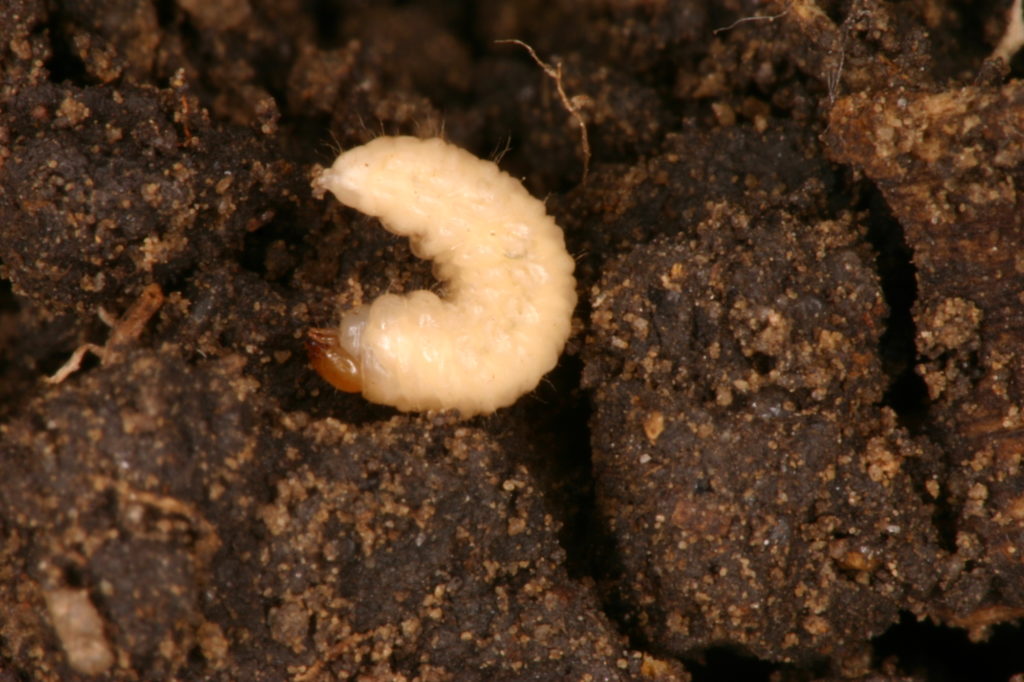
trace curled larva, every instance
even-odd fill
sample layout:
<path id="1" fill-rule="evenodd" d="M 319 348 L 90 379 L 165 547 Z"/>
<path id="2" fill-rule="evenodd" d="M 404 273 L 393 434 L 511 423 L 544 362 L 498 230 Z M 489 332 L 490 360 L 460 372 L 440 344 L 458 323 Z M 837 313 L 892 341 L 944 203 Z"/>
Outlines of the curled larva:
<path id="1" fill-rule="evenodd" d="M 440 139 L 382 137 L 343 153 L 313 181 L 316 191 L 330 190 L 342 203 L 379 219 L 388 231 L 408 237 L 414 255 L 433 261 L 434 276 L 445 285 L 442 296 L 422 290 L 403 295 L 384 294 L 369 305 L 345 312 L 337 329 L 310 329 L 308 347 L 312 364 L 322 377 L 341 390 L 362 392 L 366 399 L 407 411 L 458 409 L 463 416 L 493 412 L 535 388 L 542 376 L 554 367 L 569 335 L 571 315 L 576 303 L 574 262 L 565 247 L 563 233 L 540 201 L 530 195 L 523 185 L 491 163 Z"/>

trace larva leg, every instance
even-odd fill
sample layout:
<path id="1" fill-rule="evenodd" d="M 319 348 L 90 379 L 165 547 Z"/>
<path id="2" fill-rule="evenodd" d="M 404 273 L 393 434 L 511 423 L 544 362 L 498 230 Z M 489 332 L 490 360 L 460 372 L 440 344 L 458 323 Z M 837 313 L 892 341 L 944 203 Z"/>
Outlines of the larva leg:
<path id="1" fill-rule="evenodd" d="M 338 330 L 334 329 L 313 328 L 308 330 L 306 346 L 311 364 L 320 376 L 336 388 L 343 391 L 356 393 L 362 391 L 362 381 L 358 366 L 350 354 L 341 347 Z"/>

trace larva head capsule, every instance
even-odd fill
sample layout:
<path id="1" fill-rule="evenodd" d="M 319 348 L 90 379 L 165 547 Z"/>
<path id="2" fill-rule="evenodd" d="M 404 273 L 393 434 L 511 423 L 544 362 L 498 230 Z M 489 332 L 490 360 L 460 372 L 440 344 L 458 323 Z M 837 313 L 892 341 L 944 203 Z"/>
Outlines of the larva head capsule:
<path id="1" fill-rule="evenodd" d="M 328 382 L 340 390 L 348 392 L 360 392 L 365 390 L 368 382 L 366 356 L 363 340 L 363 333 L 368 321 L 369 312 L 367 308 L 361 307 L 349 311 L 342 316 L 339 326 L 333 329 L 313 328 L 307 331 L 306 346 L 311 365 Z M 373 363 L 368 367 L 372 371 Z"/>
<path id="2" fill-rule="evenodd" d="M 306 349 L 312 366 L 322 378 L 339 390 L 356 393 L 362 391 L 362 378 L 356 359 L 342 347 L 337 329 L 310 328 L 307 333 Z"/>

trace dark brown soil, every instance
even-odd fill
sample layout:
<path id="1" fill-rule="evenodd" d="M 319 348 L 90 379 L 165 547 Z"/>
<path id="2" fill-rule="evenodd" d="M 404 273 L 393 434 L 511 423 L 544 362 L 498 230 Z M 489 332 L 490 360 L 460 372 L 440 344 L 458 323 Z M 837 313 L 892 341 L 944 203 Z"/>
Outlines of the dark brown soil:
<path id="1" fill-rule="evenodd" d="M 0 682 L 35 680 L 1004 680 L 1024 671 L 1024 57 L 988 59 L 1006 27 L 1006 1 L 523 0 L 504 2 L 313 0 L 6 0 L 0 13 Z M 382 134 L 442 135 L 520 176 L 562 224 L 578 265 L 580 303 L 564 360 L 536 391 L 496 414 L 461 422 L 455 415 L 403 414 L 333 390 L 308 368 L 302 338 L 360 299 L 431 285 L 430 268 L 368 218 L 311 194 L 310 173 L 338 151 Z M 560 76 L 565 94 L 523 47 L 500 39 L 522 39 Z"/>

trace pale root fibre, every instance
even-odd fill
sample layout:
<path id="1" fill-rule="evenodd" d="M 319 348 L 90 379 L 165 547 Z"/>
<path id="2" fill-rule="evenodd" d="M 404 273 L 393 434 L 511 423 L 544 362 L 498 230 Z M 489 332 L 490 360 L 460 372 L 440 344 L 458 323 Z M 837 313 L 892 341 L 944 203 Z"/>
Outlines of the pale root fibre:
<path id="1" fill-rule="evenodd" d="M 490 412 L 510 404 L 535 387 L 543 375 L 554 367 L 569 335 L 571 318 L 576 302 L 574 263 L 565 246 L 563 233 L 540 201 L 529 194 L 522 184 L 492 164 L 438 138 L 382 137 L 343 153 L 316 181 L 318 187 L 331 191 L 342 203 L 381 220 L 386 230 L 409 237 L 412 251 L 418 257 L 432 260 L 435 277 L 445 285 L 441 297 L 429 291 L 383 295 L 370 305 L 344 313 L 338 332 L 340 347 L 354 359 L 365 399 L 407 411 L 457 409 L 464 416 Z"/>

